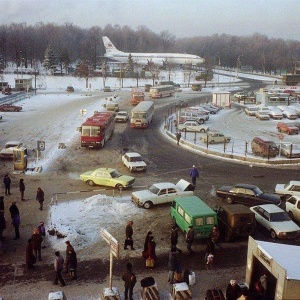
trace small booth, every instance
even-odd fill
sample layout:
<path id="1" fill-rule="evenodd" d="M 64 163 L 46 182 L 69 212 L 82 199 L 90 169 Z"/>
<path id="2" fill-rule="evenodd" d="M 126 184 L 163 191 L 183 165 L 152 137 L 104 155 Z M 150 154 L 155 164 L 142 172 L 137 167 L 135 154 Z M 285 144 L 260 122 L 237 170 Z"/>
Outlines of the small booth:
<path id="1" fill-rule="evenodd" d="M 27 150 L 25 147 L 21 146 L 17 147 L 14 147 L 13 152 L 13 157 L 14 171 L 25 171 L 27 167 Z"/>
<path id="2" fill-rule="evenodd" d="M 33 86 L 32 88 L 32 78 L 15 78 L 15 90 L 18 91 L 27 91 L 32 90 Z"/>
<path id="3" fill-rule="evenodd" d="M 231 106 L 230 97 L 231 93 L 227 91 L 214 91 L 212 94 L 212 103 L 216 105 L 217 106 L 225 108 L 230 108 Z"/>
<path id="4" fill-rule="evenodd" d="M 300 270 L 299 266 L 300 256 L 300 247 L 298 246 L 283 244 L 260 241 L 257 241 L 250 237 L 249 236 L 246 271 L 246 284 L 253 290 L 254 283 L 257 282 L 264 273 L 268 273 L 267 280 L 267 290 L 265 299 L 284 300 L 284 299 L 295 300 L 299 300 L 300 290 Z"/>

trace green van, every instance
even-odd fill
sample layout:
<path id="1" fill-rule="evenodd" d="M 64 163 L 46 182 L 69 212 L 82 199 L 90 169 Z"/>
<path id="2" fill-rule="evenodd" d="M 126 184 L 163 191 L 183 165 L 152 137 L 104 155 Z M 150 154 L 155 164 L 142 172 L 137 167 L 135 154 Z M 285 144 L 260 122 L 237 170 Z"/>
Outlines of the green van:
<path id="1" fill-rule="evenodd" d="M 215 211 L 206 204 L 206 203 L 196 196 L 187 196 L 185 197 L 176 198 L 172 203 L 171 208 L 171 216 L 176 223 L 183 232 L 187 233 L 189 226 L 193 225 L 195 239 L 199 239 L 208 238 L 212 231 L 214 225 L 217 225 L 217 215 Z"/>

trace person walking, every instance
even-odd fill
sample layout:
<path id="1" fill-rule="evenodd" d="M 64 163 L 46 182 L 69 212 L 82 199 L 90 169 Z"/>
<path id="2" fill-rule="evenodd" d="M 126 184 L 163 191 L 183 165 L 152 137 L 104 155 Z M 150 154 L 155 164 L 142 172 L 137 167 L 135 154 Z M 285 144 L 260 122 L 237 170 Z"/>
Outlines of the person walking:
<path id="1" fill-rule="evenodd" d="M 20 238 L 20 234 L 19 229 L 20 223 L 21 223 L 19 214 L 14 214 L 12 218 L 12 225 L 14 226 L 15 232 L 15 236 L 14 240 L 16 240 Z"/>
<path id="2" fill-rule="evenodd" d="M 154 259 L 154 262 L 155 264 L 157 259 L 156 254 L 156 242 L 154 240 L 154 236 L 150 235 L 152 236 L 149 236 L 148 247 L 148 257 Z"/>
<path id="3" fill-rule="evenodd" d="M 28 241 L 26 247 L 26 260 L 27 268 L 29 269 L 34 268 L 34 264 L 36 263 L 36 258 L 33 252 L 33 250 L 32 239 L 28 239 Z"/>
<path id="4" fill-rule="evenodd" d="M 21 201 L 25 201 L 24 196 L 25 188 L 24 179 L 20 179 L 19 184 L 19 189 L 21 197 Z"/>
<path id="5" fill-rule="evenodd" d="M 194 241 L 194 230 L 192 224 L 191 226 L 190 224 L 189 229 L 186 235 L 186 239 L 187 249 L 189 253 L 189 255 L 191 255 L 195 253 L 192 249 L 192 245 Z"/>
<path id="6" fill-rule="evenodd" d="M 125 232 L 125 237 L 126 235 L 124 246 L 124 250 L 125 250 L 129 249 L 126 247 L 129 246 L 131 247 L 131 250 L 135 250 L 134 246 L 133 248 L 133 243 L 134 243 L 132 238 L 133 234 L 133 230 L 132 225 L 133 227 L 133 221 L 129 221 L 126 227 Z"/>
<path id="7" fill-rule="evenodd" d="M 19 213 L 20 215 L 19 210 L 17 206 L 15 201 L 13 201 L 9 209 L 9 211 L 11 215 L 11 219 L 13 219 L 14 215 L 19 215 Z"/>
<path id="8" fill-rule="evenodd" d="M 182 250 L 177 247 L 178 239 L 178 227 L 177 225 L 173 225 L 172 227 L 171 234 L 171 249 L 175 249 L 175 251 L 177 250 L 181 255 L 182 251 Z"/>
<path id="9" fill-rule="evenodd" d="M 58 281 L 60 281 L 61 285 L 61 286 L 65 286 L 66 284 L 63 278 L 62 277 L 61 273 L 62 273 L 64 263 L 64 259 L 62 255 L 61 256 L 59 251 L 56 251 L 55 254 L 54 266 L 55 272 L 55 278 L 53 284 L 58 285 Z"/>
<path id="10" fill-rule="evenodd" d="M 41 236 L 38 228 L 34 228 L 32 238 L 31 236 L 32 241 L 32 245 L 35 256 L 39 261 L 42 261 L 41 254 L 41 247 L 43 239 L 42 236 Z"/>
<path id="11" fill-rule="evenodd" d="M 76 280 L 77 278 L 77 256 L 75 251 L 73 250 L 75 249 L 71 249 L 69 252 L 69 269 L 70 275 L 72 279 L 72 280 Z"/>
<path id="12" fill-rule="evenodd" d="M 68 241 L 65 241 L 66 247 L 66 254 L 65 267 L 65 271 L 63 272 L 68 273 L 70 272 L 70 255 L 72 251 L 75 251 L 73 246 L 71 245 L 70 241 L 66 240 Z"/>
<path id="13" fill-rule="evenodd" d="M 4 196 L 0 196 L 0 210 L 2 210 L 4 212 L 5 211 L 4 206 Z"/>
<path id="14" fill-rule="evenodd" d="M 168 263 L 168 272 L 169 270 L 168 277 L 168 282 L 171 284 L 175 283 L 174 282 L 174 277 L 175 273 L 177 270 L 179 264 L 178 263 L 178 257 L 176 252 L 176 248 L 171 248 L 171 250 L 169 254 Z"/>
<path id="15" fill-rule="evenodd" d="M 36 196 L 36 200 L 39 202 L 40 206 L 40 208 L 38 209 L 43 210 L 44 194 L 43 190 L 39 187 L 38 187 Z"/>
<path id="16" fill-rule="evenodd" d="M 195 188 L 196 185 L 196 179 L 199 178 L 199 172 L 195 166 L 194 164 L 192 168 L 193 169 L 191 169 L 189 174 L 192 179 L 192 183 Z"/>
<path id="17" fill-rule="evenodd" d="M 148 246 L 149 238 L 152 234 L 152 231 L 148 231 L 146 236 L 145 238 L 144 245 L 144 249 L 142 255 L 146 260 L 148 257 Z"/>
<path id="18" fill-rule="evenodd" d="M 214 225 L 213 228 L 211 235 L 211 238 L 214 243 L 215 246 L 220 250 L 222 250 L 221 241 L 221 236 L 220 231 L 217 225 Z"/>
<path id="19" fill-rule="evenodd" d="M 122 279 L 124 282 L 125 290 L 124 292 L 125 300 L 133 300 L 133 289 L 137 281 L 136 277 L 132 270 L 132 265 L 131 263 L 127 263 L 126 270 L 122 275 Z M 128 299 L 128 295 L 129 293 L 129 297 Z"/>
<path id="20" fill-rule="evenodd" d="M 181 138 L 181 133 L 178 131 L 176 135 L 177 143 L 178 146 Z"/>
<path id="21" fill-rule="evenodd" d="M 6 221 L 5 217 L 4 212 L 3 210 L 0 210 L 0 241 L 4 241 L 5 239 L 3 235 L 3 233 L 6 228 Z"/>
<path id="22" fill-rule="evenodd" d="M 10 191 L 11 181 L 11 180 L 8 174 L 7 173 L 4 177 L 3 181 L 5 189 L 5 195 L 11 195 Z"/>
<path id="23" fill-rule="evenodd" d="M 43 239 L 42 244 L 42 249 L 45 248 L 46 248 L 46 240 L 45 242 L 46 236 L 46 230 L 44 226 L 44 222 L 42 221 L 40 221 L 40 225 L 39 223 L 38 228 L 39 232 Z"/>

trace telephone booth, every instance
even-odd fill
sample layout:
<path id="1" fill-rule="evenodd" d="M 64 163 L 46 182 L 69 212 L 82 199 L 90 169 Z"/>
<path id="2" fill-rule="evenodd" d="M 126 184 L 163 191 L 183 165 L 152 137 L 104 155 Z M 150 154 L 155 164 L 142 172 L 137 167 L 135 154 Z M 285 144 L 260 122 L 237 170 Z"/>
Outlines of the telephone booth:
<path id="1" fill-rule="evenodd" d="M 26 170 L 27 166 L 27 150 L 25 147 L 19 146 L 21 147 L 14 147 L 13 151 L 13 155 L 14 171 L 22 171 Z"/>

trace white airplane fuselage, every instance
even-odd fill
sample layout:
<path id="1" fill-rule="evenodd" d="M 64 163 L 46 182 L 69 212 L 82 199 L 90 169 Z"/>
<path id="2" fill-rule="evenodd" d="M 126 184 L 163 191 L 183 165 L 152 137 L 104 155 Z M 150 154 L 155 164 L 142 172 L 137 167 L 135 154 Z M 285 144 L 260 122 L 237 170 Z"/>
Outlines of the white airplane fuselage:
<path id="1" fill-rule="evenodd" d="M 118 50 L 107 37 L 103 37 L 103 40 L 106 51 L 104 55 L 105 57 L 110 58 L 123 63 L 127 63 L 129 55 L 131 55 L 133 62 L 136 63 L 146 65 L 150 62 L 152 62 L 155 64 L 162 65 L 168 62 L 174 64 L 183 65 L 187 64 L 191 65 L 195 65 L 203 63 L 204 59 L 196 55 L 175 53 L 129 53 Z"/>

